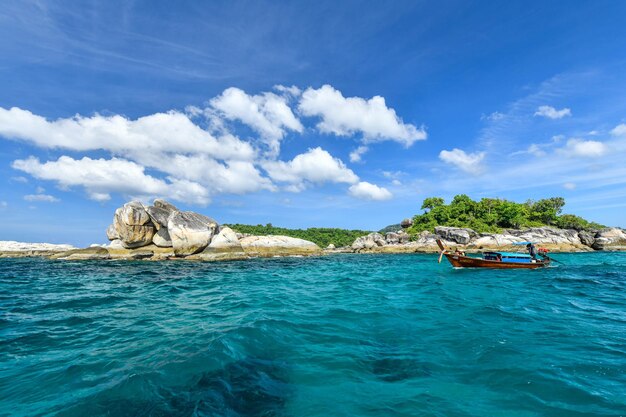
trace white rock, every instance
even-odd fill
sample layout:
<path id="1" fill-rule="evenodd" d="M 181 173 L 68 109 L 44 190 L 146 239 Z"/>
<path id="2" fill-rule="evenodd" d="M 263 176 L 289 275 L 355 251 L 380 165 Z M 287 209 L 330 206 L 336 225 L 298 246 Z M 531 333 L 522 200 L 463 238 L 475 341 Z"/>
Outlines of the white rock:
<path id="1" fill-rule="evenodd" d="M 181 212 L 177 211 L 172 213 L 168 219 L 168 224 L 167 228 L 171 238 L 172 243 L 176 256 L 185 256 L 200 252 L 207 247 L 219 226 L 216 221 L 208 217 L 192 212 Z"/>
<path id="2" fill-rule="evenodd" d="M 171 247 L 173 246 L 172 241 L 167 228 L 165 227 L 161 227 L 154 235 L 152 241 L 156 246 L 161 247 Z"/>
<path id="3" fill-rule="evenodd" d="M 66 244 L 35 243 L 31 243 L 12 241 L 0 241 L 0 251 L 5 252 L 38 251 L 64 251 L 78 249 L 72 245 Z"/>
<path id="4" fill-rule="evenodd" d="M 210 244 L 208 246 L 203 252 L 242 252 L 243 250 L 241 243 L 240 244 L 237 234 L 233 230 L 228 227 L 223 227 L 218 234 L 213 237 Z"/>

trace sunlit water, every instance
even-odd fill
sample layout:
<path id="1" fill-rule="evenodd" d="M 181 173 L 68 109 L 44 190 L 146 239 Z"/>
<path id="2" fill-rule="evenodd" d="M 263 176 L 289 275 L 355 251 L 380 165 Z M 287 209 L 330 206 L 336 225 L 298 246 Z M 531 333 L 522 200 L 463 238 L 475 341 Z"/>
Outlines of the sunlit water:
<path id="1" fill-rule="evenodd" d="M 453 270 L 447 263 L 437 264 L 435 255 L 352 255 L 214 263 L 174 262 L 68 262 L 33 259 L 0 260 L 0 415 L 119 416 L 604 416 L 626 415 L 626 254 L 556 254 L 563 266 L 533 271 Z"/>

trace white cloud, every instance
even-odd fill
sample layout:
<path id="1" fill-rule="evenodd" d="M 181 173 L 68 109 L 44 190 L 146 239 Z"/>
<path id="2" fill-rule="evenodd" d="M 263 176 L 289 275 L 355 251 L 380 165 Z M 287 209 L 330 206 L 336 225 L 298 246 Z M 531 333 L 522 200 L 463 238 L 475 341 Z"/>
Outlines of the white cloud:
<path id="1" fill-rule="evenodd" d="M 26 177 L 20 176 L 14 176 L 10 178 L 11 183 L 12 182 L 19 183 L 28 183 L 28 179 Z"/>
<path id="2" fill-rule="evenodd" d="M 204 204 L 209 203 L 208 192 L 202 185 L 189 181 L 170 178 L 169 182 L 146 175 L 142 166 L 130 161 L 116 158 L 110 159 L 92 159 L 87 157 L 77 160 L 67 156 L 62 156 L 56 161 L 40 162 L 37 158 L 31 157 L 25 160 L 17 160 L 13 162 L 12 167 L 27 173 L 38 179 L 56 181 L 61 188 L 68 188 L 78 186 L 84 187 L 91 199 L 102 201 L 110 199 L 110 192 L 116 192 L 129 196 L 160 196 L 193 203 Z"/>
<path id="3" fill-rule="evenodd" d="M 0 209 L 4 209 L 4 208 L 8 207 L 8 203 L 5 201 L 0 201 Z"/>
<path id="4" fill-rule="evenodd" d="M 39 185 L 36 189 L 36 193 L 38 194 L 42 194 L 45 193 L 45 188 L 44 188 L 40 186 Z"/>
<path id="5" fill-rule="evenodd" d="M 60 201 L 59 199 L 51 195 L 44 194 L 38 193 L 40 194 L 32 194 L 26 195 L 24 196 L 24 200 L 31 202 L 56 202 Z"/>
<path id="6" fill-rule="evenodd" d="M 270 152 L 274 155 L 278 154 L 280 146 L 280 140 L 284 137 L 286 129 L 302 133 L 303 126 L 293 113 L 287 102 L 287 98 L 271 93 L 265 93 L 258 95 L 248 95 L 242 90 L 234 87 L 227 89 L 219 96 L 212 99 L 209 104 L 228 120 L 237 120 L 249 126 L 263 137 L 270 148 Z"/>
<path id="7" fill-rule="evenodd" d="M 618 137 L 626 137 L 626 124 L 622 123 L 623 124 L 620 124 L 613 129 L 611 131 L 611 135 Z"/>
<path id="8" fill-rule="evenodd" d="M 380 96 L 375 96 L 368 100 L 358 97 L 344 97 L 341 92 L 329 85 L 325 85 L 318 89 L 309 88 L 303 92 L 299 104 L 299 109 L 304 116 L 319 116 L 322 120 L 316 125 L 321 132 L 335 134 L 341 136 L 348 136 L 362 132 L 365 142 L 372 142 L 389 140 L 398 142 L 408 147 L 416 141 L 426 139 L 427 135 L 423 128 L 418 128 L 411 124 L 405 124 L 397 115 L 394 109 L 387 107 L 384 98 Z"/>
<path id="9" fill-rule="evenodd" d="M 350 195 L 356 198 L 368 200 L 379 201 L 389 200 L 393 197 L 392 193 L 385 188 L 372 184 L 368 182 L 362 181 L 349 187 L 348 191 Z"/>
<path id="10" fill-rule="evenodd" d="M 571 116 L 571 111 L 569 108 L 565 108 L 558 110 L 551 106 L 543 105 L 544 106 L 539 106 L 537 110 L 534 114 L 534 116 L 538 116 L 545 117 L 551 119 L 560 119 L 566 116 Z"/>
<path id="11" fill-rule="evenodd" d="M 443 162 L 453 165 L 465 172 L 476 175 L 482 172 L 483 168 L 481 164 L 485 156 L 485 152 L 467 153 L 465 151 L 455 148 L 451 151 L 444 150 L 440 152 L 439 157 Z"/>
<path id="12" fill-rule="evenodd" d="M 329 182 L 336 183 L 354 183 L 358 181 L 358 177 L 338 158 L 334 158 L 331 154 L 319 147 L 310 149 L 306 152 L 298 155 L 292 160 L 287 162 L 281 161 L 266 161 L 263 166 L 273 180 L 281 182 L 286 182 L 295 184 L 302 188 L 304 182 L 319 183 Z M 293 192 L 299 189 L 292 189 Z"/>
<path id="13" fill-rule="evenodd" d="M 481 115 L 481 120 L 496 121 L 504 119 L 506 117 L 505 114 L 496 111 L 488 115 Z"/>
<path id="14" fill-rule="evenodd" d="M 362 155 L 366 153 L 369 149 L 367 146 L 359 146 L 349 154 L 350 161 L 354 163 L 355 162 L 360 162 L 362 159 Z"/>
<path id="15" fill-rule="evenodd" d="M 217 138 L 191 121 L 187 115 L 175 111 L 154 114 L 131 120 L 119 115 L 109 116 L 95 115 L 91 117 L 78 116 L 50 121 L 29 111 L 14 107 L 8 110 L 0 107 L 0 136 L 28 142 L 43 148 L 59 148 L 77 151 L 88 151 L 103 150 L 147 164 L 159 164 L 169 155 L 179 153 L 196 153 L 209 155 L 214 158 L 221 159 L 251 160 L 256 153 L 249 144 L 229 135 Z"/>
<path id="16" fill-rule="evenodd" d="M 567 182 L 563 184 L 563 188 L 564 188 L 568 190 L 574 190 L 576 188 L 576 184 L 572 182 Z"/>
<path id="17" fill-rule="evenodd" d="M 547 154 L 546 153 L 539 145 L 535 144 L 531 144 L 528 149 L 527 152 L 535 156 L 540 157 L 544 156 Z"/>
<path id="18" fill-rule="evenodd" d="M 607 148 L 605 144 L 601 142 L 597 141 L 590 140 L 586 141 L 581 139 L 573 138 L 568 140 L 566 145 L 563 150 L 567 155 L 581 157 L 587 157 L 591 158 L 603 156 L 607 152 Z"/>

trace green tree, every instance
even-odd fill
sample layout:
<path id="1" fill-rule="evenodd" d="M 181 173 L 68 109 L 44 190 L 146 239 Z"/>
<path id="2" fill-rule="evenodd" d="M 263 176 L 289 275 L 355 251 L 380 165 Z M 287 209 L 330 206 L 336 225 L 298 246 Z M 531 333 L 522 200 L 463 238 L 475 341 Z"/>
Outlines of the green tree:
<path id="1" fill-rule="evenodd" d="M 430 197 L 425 199 L 424 199 L 423 203 L 421 207 L 422 210 L 431 210 L 437 207 L 443 206 L 445 203 L 444 199 L 440 197 Z"/>

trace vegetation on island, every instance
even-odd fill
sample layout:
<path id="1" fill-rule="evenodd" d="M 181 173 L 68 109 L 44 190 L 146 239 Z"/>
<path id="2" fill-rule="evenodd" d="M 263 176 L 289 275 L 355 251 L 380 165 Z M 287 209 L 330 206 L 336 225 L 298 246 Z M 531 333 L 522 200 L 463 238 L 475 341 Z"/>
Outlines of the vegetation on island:
<path id="1" fill-rule="evenodd" d="M 327 247 L 331 243 L 338 247 L 351 245 L 356 238 L 369 234 L 372 231 L 356 230 L 349 230 L 337 228 L 319 228 L 297 229 L 292 229 L 274 226 L 270 223 L 263 225 L 228 224 L 227 226 L 237 232 L 254 235 L 283 235 L 307 240 L 315 243 L 319 246 L 323 248 Z"/>
<path id="2" fill-rule="evenodd" d="M 413 224 L 407 231 L 413 235 L 423 231 L 433 231 L 436 226 L 444 226 L 470 228 L 480 233 L 496 233 L 508 228 L 515 229 L 530 227 L 552 226 L 564 229 L 589 230 L 595 230 L 605 227 L 597 223 L 590 222 L 578 216 L 570 214 L 561 214 L 565 203 L 564 197 L 554 197 L 535 201 L 531 200 L 521 203 L 495 198 L 483 198 L 479 201 L 475 201 L 465 194 L 455 196 L 449 204 L 445 204 L 444 199 L 439 197 L 430 197 L 425 199 L 421 207 L 424 212 L 413 217 Z"/>

